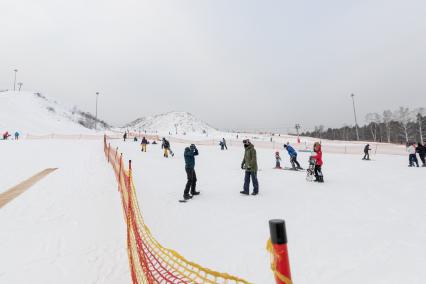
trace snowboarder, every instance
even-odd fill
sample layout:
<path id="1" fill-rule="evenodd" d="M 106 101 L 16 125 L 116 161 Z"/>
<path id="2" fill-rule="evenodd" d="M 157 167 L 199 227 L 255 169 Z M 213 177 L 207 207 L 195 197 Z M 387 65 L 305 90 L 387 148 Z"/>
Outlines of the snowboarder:
<path id="1" fill-rule="evenodd" d="M 123 135 L 123 141 L 125 142 L 127 138 L 127 133 L 126 131 Z"/>
<path id="2" fill-rule="evenodd" d="M 164 138 L 162 140 L 162 149 L 164 149 L 164 154 L 162 155 L 166 158 L 168 158 L 168 157 L 169 151 L 171 155 L 174 156 L 174 154 L 170 148 L 170 142 Z"/>
<path id="3" fill-rule="evenodd" d="M 223 141 L 220 141 L 219 144 L 221 148 L 221 150 L 224 150 L 224 145 Z"/>
<path id="4" fill-rule="evenodd" d="M 367 144 L 364 148 L 364 156 L 362 160 L 370 160 L 369 152 L 371 149 L 369 144 Z"/>
<path id="5" fill-rule="evenodd" d="M 134 138 L 134 142 L 137 142 L 138 140 L 136 136 Z"/>
<path id="6" fill-rule="evenodd" d="M 146 138 L 144 137 L 143 136 L 141 143 L 141 151 L 143 152 L 147 152 L 147 146 L 148 142 Z"/>
<path id="7" fill-rule="evenodd" d="M 295 149 L 287 143 L 288 144 L 284 144 L 284 147 L 287 151 L 290 157 L 290 161 L 292 166 L 292 169 L 296 170 L 299 169 L 303 169 L 300 165 L 297 160 L 297 153 Z"/>
<path id="8" fill-rule="evenodd" d="M 416 151 L 419 155 L 420 159 L 422 162 L 422 167 L 426 167 L 426 147 L 420 142 L 418 142 L 417 146 Z"/>
<path id="9" fill-rule="evenodd" d="M 228 150 L 225 138 L 222 138 L 223 147 L 227 150 Z"/>
<path id="10" fill-rule="evenodd" d="M 243 189 L 240 193 L 245 195 L 249 195 L 249 191 L 250 179 L 251 178 L 253 185 L 253 190 L 252 195 L 257 195 L 259 191 L 259 186 L 257 176 L 258 167 L 257 162 L 256 151 L 253 144 L 246 138 L 243 143 L 245 150 L 244 158 L 240 167 L 245 170 L 245 176 Z"/>
<path id="11" fill-rule="evenodd" d="M 414 143 L 410 143 L 407 148 L 407 152 L 409 153 L 409 167 L 413 167 L 415 163 L 417 168 L 418 166 L 419 168 L 418 160 L 416 154 L 416 148 Z"/>
<path id="12" fill-rule="evenodd" d="M 8 131 L 6 131 L 3 135 L 3 140 L 7 140 L 8 138 L 9 136 L 10 138 L 10 135 Z"/>
<path id="13" fill-rule="evenodd" d="M 184 152 L 185 166 L 185 170 L 187 174 L 187 182 L 185 188 L 183 197 L 185 201 L 186 200 L 191 199 L 194 195 L 198 195 L 201 193 L 196 191 L 196 185 L 197 179 L 195 169 L 195 156 L 199 155 L 199 154 L 198 150 L 194 144 L 191 144 L 190 147 L 186 147 Z"/>
<path id="14" fill-rule="evenodd" d="M 16 131 L 14 135 L 15 136 L 15 140 L 19 140 L 19 135 L 20 135 L 18 131 Z"/>
<path id="15" fill-rule="evenodd" d="M 280 166 L 281 159 L 279 151 L 276 151 L 275 155 L 276 163 L 275 169 L 282 169 L 281 164 Z"/>
<path id="16" fill-rule="evenodd" d="M 317 182 L 321 182 L 320 183 L 324 182 L 323 178 L 322 169 L 323 162 L 322 158 L 322 154 L 321 145 L 319 142 L 315 142 L 313 148 L 313 152 L 315 152 L 311 155 L 310 159 L 314 160 L 315 164 L 314 170 L 315 180 L 313 181 Z"/>

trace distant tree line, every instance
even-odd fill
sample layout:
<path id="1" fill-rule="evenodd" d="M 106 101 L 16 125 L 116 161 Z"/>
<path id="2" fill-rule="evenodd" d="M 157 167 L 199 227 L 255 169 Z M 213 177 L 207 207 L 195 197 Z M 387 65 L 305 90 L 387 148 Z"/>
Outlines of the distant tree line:
<path id="1" fill-rule="evenodd" d="M 377 113 L 368 113 L 365 118 L 366 124 L 358 127 L 359 139 L 365 141 L 396 143 L 404 143 L 422 141 L 426 138 L 426 108 L 420 108 L 412 110 L 406 107 L 400 107 L 396 111 L 386 110 L 381 114 Z M 302 136 L 315 137 L 321 139 L 353 141 L 357 141 L 356 126 L 345 126 L 338 128 L 325 128 L 323 125 L 315 126 L 314 131 L 308 131 L 301 133 Z"/>

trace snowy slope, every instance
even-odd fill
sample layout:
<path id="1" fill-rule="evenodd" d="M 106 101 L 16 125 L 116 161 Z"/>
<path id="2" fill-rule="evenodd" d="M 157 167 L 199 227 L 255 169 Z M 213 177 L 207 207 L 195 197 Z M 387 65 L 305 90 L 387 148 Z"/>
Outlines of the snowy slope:
<path id="1" fill-rule="evenodd" d="M 94 131 L 89 128 L 93 127 L 94 121 L 90 114 L 84 113 L 77 109 L 62 105 L 42 95 L 28 92 L 0 92 L 0 133 L 7 131 L 13 134 L 16 130 L 23 134 L 36 134 L 59 133 L 65 134 L 70 133 L 89 133 Z M 107 125 L 98 122 L 98 129 L 107 127 Z"/>
<path id="2" fill-rule="evenodd" d="M 139 118 L 132 122 L 124 126 L 135 131 L 143 130 L 142 131 L 146 130 L 148 132 L 156 132 L 162 134 L 168 134 L 169 132 L 176 135 L 176 129 L 179 135 L 188 134 L 194 134 L 198 135 L 209 134 L 217 131 L 217 130 L 198 118 L 187 112 L 170 112 L 162 114 Z"/>
<path id="3" fill-rule="evenodd" d="M 305 180 L 305 173 L 271 169 L 275 166 L 274 150 L 258 148 L 260 194 L 255 197 L 241 195 L 244 172 L 239 168 L 244 151 L 243 147 L 232 147 L 227 151 L 220 151 L 218 147 L 199 146 L 200 155 L 196 157 L 197 188 L 202 194 L 184 205 L 177 200 L 182 197 L 186 179 L 183 154 L 185 144 L 171 144 L 176 155 L 172 158 L 164 159 L 159 145 L 148 145 L 148 153 L 141 153 L 138 143 L 116 141 L 113 146 L 118 146 L 133 163 L 133 176 L 143 216 L 152 233 L 162 245 L 175 249 L 189 259 L 210 268 L 240 276 L 254 283 L 274 283 L 269 260 L 265 247 L 269 234 L 268 219 L 283 218 L 287 223 L 291 267 L 294 282 L 299 284 L 326 283 L 332 284 L 379 283 L 423 283 L 426 276 L 425 242 L 426 230 L 424 219 L 426 215 L 424 181 L 425 168 L 407 168 L 407 157 L 391 155 L 376 155 L 373 161 L 362 161 L 360 156 L 324 153 L 325 184 L 310 183 Z M 306 167 L 308 158 L 307 153 L 299 153 L 301 166 Z M 283 165 L 289 166 L 288 155 L 282 151 Z"/>

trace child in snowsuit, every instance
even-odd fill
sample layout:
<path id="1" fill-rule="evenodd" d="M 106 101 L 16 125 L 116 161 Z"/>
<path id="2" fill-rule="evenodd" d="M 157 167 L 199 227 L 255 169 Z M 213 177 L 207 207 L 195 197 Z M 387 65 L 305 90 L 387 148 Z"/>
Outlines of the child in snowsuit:
<path id="1" fill-rule="evenodd" d="M 302 169 L 300 165 L 297 160 L 297 153 L 295 149 L 288 144 L 285 144 L 284 147 L 287 151 L 290 157 L 290 161 L 293 169 Z"/>
<path id="2" fill-rule="evenodd" d="M 323 178 L 322 169 L 323 162 L 322 158 L 322 154 L 321 145 L 319 142 L 315 142 L 313 148 L 314 153 L 312 154 L 310 158 L 315 160 L 315 167 L 314 171 L 315 175 L 315 179 L 314 181 L 322 183 L 323 182 L 324 182 Z"/>
<path id="3" fill-rule="evenodd" d="M 19 140 L 19 132 L 16 131 L 14 135 L 15 136 L 15 140 Z"/>
<path id="4" fill-rule="evenodd" d="M 416 151 L 419 155 L 420 159 L 421 160 L 423 165 L 422 166 L 422 167 L 426 167 L 426 158 L 425 160 L 426 156 L 426 147 L 420 142 L 418 142 L 417 146 Z"/>
<path id="5" fill-rule="evenodd" d="M 407 149 L 408 154 L 409 152 L 409 167 L 413 167 L 415 163 L 417 167 L 419 167 L 418 160 L 416 156 L 416 148 L 414 143 L 411 144 L 410 143 Z"/>
<path id="6" fill-rule="evenodd" d="M 370 160 L 369 153 L 369 152 L 371 149 L 369 144 L 367 144 L 364 148 L 364 155 L 363 160 Z"/>
<path id="7" fill-rule="evenodd" d="M 282 168 L 280 164 L 281 160 L 281 158 L 279 153 L 278 150 L 275 154 L 276 164 L 275 168 L 277 169 L 281 169 Z"/>

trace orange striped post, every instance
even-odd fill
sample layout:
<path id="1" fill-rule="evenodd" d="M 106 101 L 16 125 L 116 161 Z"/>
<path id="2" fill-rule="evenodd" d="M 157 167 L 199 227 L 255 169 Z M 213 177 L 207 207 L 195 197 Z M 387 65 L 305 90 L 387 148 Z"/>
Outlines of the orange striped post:
<path id="1" fill-rule="evenodd" d="M 284 220 L 277 219 L 269 220 L 270 236 L 271 236 L 270 243 L 271 247 L 270 248 L 272 255 L 272 263 L 271 267 L 274 273 L 276 282 L 278 284 L 292 284 L 290 269 L 289 259 L 287 245 L 287 237 L 285 224 Z"/>

